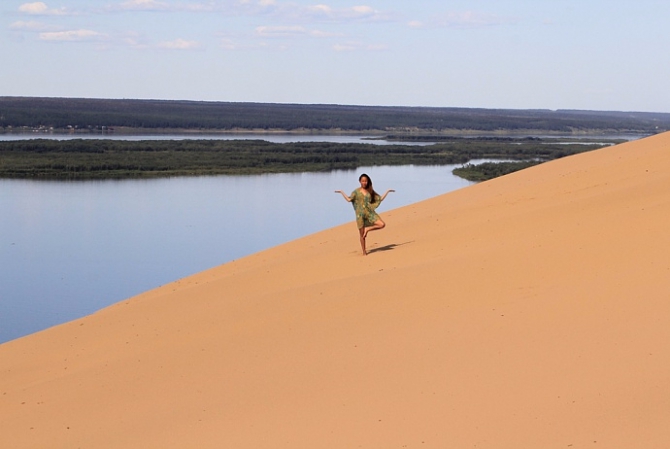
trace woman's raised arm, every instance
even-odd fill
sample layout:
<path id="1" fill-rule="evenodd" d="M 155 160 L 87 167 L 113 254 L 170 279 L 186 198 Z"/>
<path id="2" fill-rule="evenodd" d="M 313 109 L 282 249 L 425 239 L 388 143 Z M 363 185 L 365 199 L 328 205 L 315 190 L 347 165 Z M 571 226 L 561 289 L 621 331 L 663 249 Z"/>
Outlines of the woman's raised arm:
<path id="1" fill-rule="evenodd" d="M 339 193 L 343 196 L 346 201 L 350 202 L 353 200 L 348 196 L 346 195 L 344 191 L 340 190 L 336 190 L 335 193 Z"/>
<path id="2" fill-rule="evenodd" d="M 390 189 L 386 191 L 381 198 L 380 202 L 384 200 L 388 194 L 388 193 L 392 192 L 396 192 L 394 191 L 396 190 Z"/>

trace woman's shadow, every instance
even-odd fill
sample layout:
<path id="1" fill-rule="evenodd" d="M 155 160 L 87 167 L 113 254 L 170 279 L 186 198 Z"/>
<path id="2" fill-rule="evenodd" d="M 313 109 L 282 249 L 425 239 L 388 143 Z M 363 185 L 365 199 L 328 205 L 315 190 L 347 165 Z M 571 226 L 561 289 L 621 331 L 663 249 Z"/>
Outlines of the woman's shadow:
<path id="1" fill-rule="evenodd" d="M 405 245 L 413 242 L 414 241 L 410 241 L 408 242 L 397 244 L 391 244 L 375 248 L 368 250 L 368 254 L 379 252 L 391 251 L 392 250 L 399 246 Z"/>

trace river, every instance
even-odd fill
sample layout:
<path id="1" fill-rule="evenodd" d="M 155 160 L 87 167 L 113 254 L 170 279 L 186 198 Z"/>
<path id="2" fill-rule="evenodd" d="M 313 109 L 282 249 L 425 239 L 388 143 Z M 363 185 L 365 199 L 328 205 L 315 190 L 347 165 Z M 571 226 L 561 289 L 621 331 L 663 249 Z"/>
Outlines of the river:
<path id="1" fill-rule="evenodd" d="M 50 139 L 57 140 L 90 139 L 131 140 L 129 141 L 153 140 L 263 140 L 275 143 L 310 142 L 355 143 L 365 143 L 379 145 L 396 145 L 400 143 L 404 145 L 417 145 L 421 146 L 434 144 L 431 142 L 405 142 L 387 141 L 380 136 L 362 135 L 347 135 L 343 134 L 333 135 L 310 134 L 270 133 L 257 134 L 249 133 L 220 133 L 216 134 L 200 133 L 160 134 L 109 134 L 79 133 L 75 134 L 39 132 L 32 133 L 10 133 L 0 134 L 0 141 L 11 141 L 31 139 Z"/>

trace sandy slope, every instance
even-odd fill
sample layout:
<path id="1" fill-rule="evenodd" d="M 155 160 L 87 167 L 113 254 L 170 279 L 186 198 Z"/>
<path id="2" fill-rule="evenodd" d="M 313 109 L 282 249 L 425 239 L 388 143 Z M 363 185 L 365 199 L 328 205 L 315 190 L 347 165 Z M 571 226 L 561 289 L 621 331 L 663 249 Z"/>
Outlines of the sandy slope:
<path id="1" fill-rule="evenodd" d="M 360 256 L 354 224 L 325 231 L 199 274 L 125 301 L 91 316 L 0 346 L 0 448 L 9 448 L 495 448 L 670 448 L 670 133 L 603 150 L 563 159 L 383 214 L 389 227 L 368 237 L 374 251 L 367 257 Z M 333 194 L 331 206 L 350 212 Z"/>

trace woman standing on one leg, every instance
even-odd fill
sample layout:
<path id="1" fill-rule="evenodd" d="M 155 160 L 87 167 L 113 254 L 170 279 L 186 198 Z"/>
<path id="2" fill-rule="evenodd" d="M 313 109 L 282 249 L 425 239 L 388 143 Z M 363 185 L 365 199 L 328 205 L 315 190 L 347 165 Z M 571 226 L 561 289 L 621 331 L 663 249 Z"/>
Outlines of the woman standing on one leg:
<path id="1" fill-rule="evenodd" d="M 359 231 L 359 237 L 363 255 L 367 255 L 366 248 L 366 237 L 369 232 L 384 228 L 385 224 L 381 218 L 375 211 L 376 209 L 387 196 L 389 192 L 395 192 L 391 188 L 385 192 L 381 197 L 373 188 L 372 182 L 370 178 L 367 174 L 361 174 L 359 178 L 360 187 L 353 191 L 351 195 L 347 196 L 341 189 L 334 192 L 339 193 L 349 202 L 352 202 L 356 215 L 356 220 Z"/>

